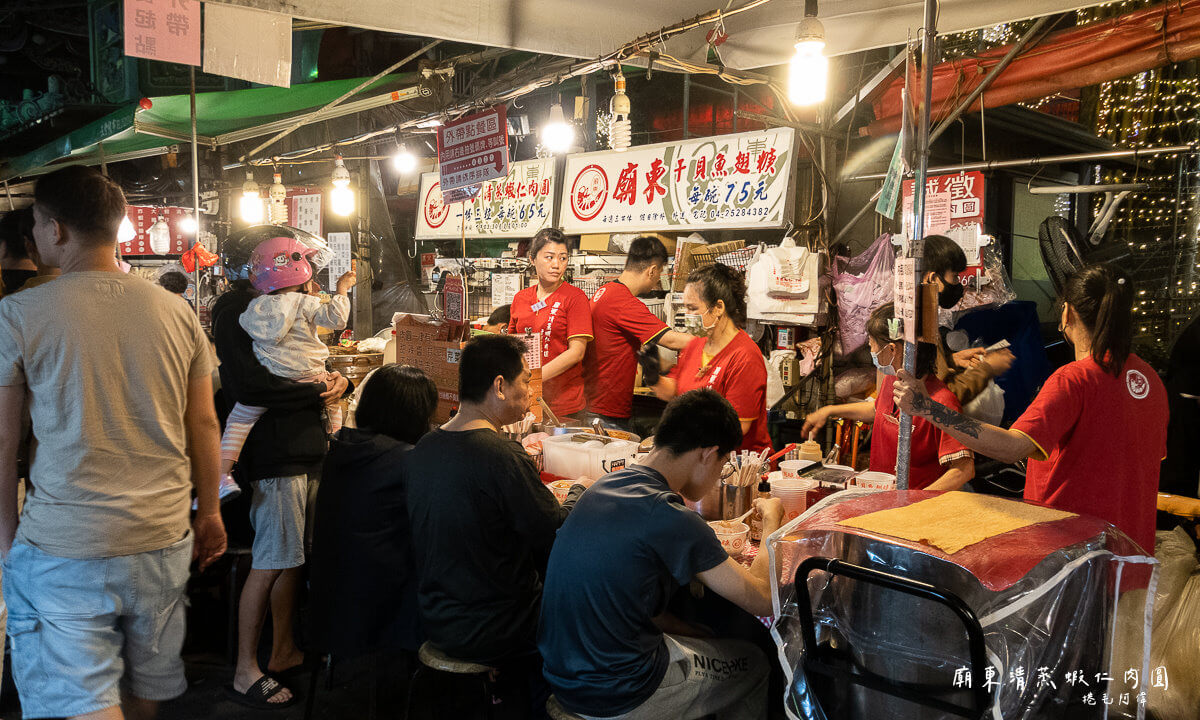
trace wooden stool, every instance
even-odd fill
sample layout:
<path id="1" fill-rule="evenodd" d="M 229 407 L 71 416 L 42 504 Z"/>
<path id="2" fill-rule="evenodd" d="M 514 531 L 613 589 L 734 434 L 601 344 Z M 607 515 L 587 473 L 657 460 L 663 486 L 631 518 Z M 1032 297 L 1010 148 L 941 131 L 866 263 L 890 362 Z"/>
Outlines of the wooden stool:
<path id="1" fill-rule="evenodd" d="M 417 678 L 424 669 L 456 675 L 475 676 L 482 680 L 484 705 L 487 717 L 491 718 L 493 701 L 491 686 L 491 675 L 496 669 L 486 665 L 457 659 L 448 655 L 428 642 L 424 642 L 418 650 L 419 665 L 414 673 L 408 689 L 405 714 L 406 720 L 411 717 L 412 694 Z"/>
<path id="2" fill-rule="evenodd" d="M 546 709 L 547 713 L 552 720 L 582 720 L 581 717 L 563 708 L 555 696 L 551 695 L 546 704 Z"/>

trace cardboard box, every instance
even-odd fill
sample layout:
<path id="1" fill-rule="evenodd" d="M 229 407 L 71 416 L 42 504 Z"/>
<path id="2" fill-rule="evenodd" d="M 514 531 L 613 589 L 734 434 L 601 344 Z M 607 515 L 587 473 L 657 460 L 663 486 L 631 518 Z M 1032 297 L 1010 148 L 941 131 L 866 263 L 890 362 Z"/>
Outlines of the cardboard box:
<path id="1" fill-rule="evenodd" d="M 609 234 L 582 234 L 580 237 L 580 244 L 579 248 L 581 251 L 600 252 L 607 252 L 609 248 Z"/>

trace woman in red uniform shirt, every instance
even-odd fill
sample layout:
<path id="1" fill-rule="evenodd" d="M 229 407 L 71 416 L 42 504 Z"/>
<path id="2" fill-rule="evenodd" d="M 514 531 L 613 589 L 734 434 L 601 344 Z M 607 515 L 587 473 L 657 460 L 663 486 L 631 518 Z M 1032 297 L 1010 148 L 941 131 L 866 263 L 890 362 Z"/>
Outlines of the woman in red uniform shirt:
<path id="1" fill-rule="evenodd" d="M 743 273 L 721 264 L 716 264 L 691 272 L 683 294 L 683 303 L 687 313 L 696 316 L 705 335 L 694 339 L 680 351 L 678 364 L 655 384 L 644 378 L 660 399 L 667 400 L 696 388 L 711 388 L 727 399 L 738 414 L 743 432 L 741 449 L 755 451 L 770 449 L 765 400 L 767 375 L 764 357 L 758 346 L 742 328 L 746 320 L 746 287 Z"/>
<path id="2" fill-rule="evenodd" d="M 891 338 L 888 325 L 894 318 L 894 305 L 890 303 L 873 310 L 867 324 L 868 340 L 873 361 L 878 369 L 877 380 L 878 393 L 876 400 L 825 407 L 807 415 L 802 433 L 808 437 L 833 417 L 860 421 L 873 424 L 870 444 L 870 470 L 895 474 L 898 450 L 899 412 L 893 400 L 894 368 L 903 367 L 904 342 Z M 974 477 L 974 454 L 948 433 L 921 418 L 914 418 L 909 467 L 909 488 L 916 490 L 952 491 L 960 488 Z M 917 375 L 923 379 L 926 391 L 934 400 L 956 411 L 960 409 L 958 398 L 937 375 L 937 346 L 920 342 L 916 365 Z"/>
<path id="3" fill-rule="evenodd" d="M 1152 368 L 1131 351 L 1133 288 L 1124 271 L 1112 266 L 1091 266 L 1068 279 L 1063 295 L 1061 330 L 1075 350 L 1075 360 L 1054 372 L 1026 412 L 1007 430 L 968 418 L 931 399 L 921 384 L 902 372 L 894 387 L 895 402 L 915 416 L 924 417 L 976 451 L 1007 462 L 1029 458 L 1024 499 L 1069 511 L 1097 517 L 1117 526 L 1150 554 L 1154 552 L 1157 489 L 1160 463 L 1166 452 L 1167 391 Z"/>
<path id="4" fill-rule="evenodd" d="M 569 247 L 565 237 L 558 229 L 545 229 L 537 233 L 531 242 L 530 256 L 539 280 L 536 284 L 517 293 L 511 303 L 508 333 L 519 336 L 529 333 L 540 335 L 542 352 L 542 396 L 559 419 L 584 410 L 585 397 L 581 363 L 588 343 L 593 337 L 590 303 L 584 292 L 562 280 L 569 261 Z"/>

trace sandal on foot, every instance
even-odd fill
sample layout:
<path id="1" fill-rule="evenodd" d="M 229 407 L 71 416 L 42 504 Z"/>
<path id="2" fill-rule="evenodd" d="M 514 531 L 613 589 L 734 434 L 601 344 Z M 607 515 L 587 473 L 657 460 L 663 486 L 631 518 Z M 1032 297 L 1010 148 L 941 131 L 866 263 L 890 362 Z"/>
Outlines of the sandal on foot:
<path id="1" fill-rule="evenodd" d="M 236 690 L 231 683 L 224 686 L 225 692 L 233 701 L 250 708 L 267 710 L 288 708 L 296 703 L 297 699 L 294 693 L 290 699 L 280 702 L 270 702 L 271 699 L 287 688 L 269 675 L 264 675 L 260 679 L 250 686 L 244 693 Z"/>

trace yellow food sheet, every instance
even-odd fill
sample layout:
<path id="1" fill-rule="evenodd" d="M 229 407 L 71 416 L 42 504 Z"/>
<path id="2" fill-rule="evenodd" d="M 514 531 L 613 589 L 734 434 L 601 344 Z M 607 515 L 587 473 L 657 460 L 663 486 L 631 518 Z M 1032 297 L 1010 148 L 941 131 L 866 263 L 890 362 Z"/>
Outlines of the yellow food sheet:
<path id="1" fill-rule="evenodd" d="M 903 507 L 879 511 L 842 521 L 838 524 L 933 546 L 948 554 L 952 554 L 981 541 L 1031 525 L 1076 517 L 1073 513 L 1026 504 L 1018 501 L 980 494 L 953 491 Z"/>

